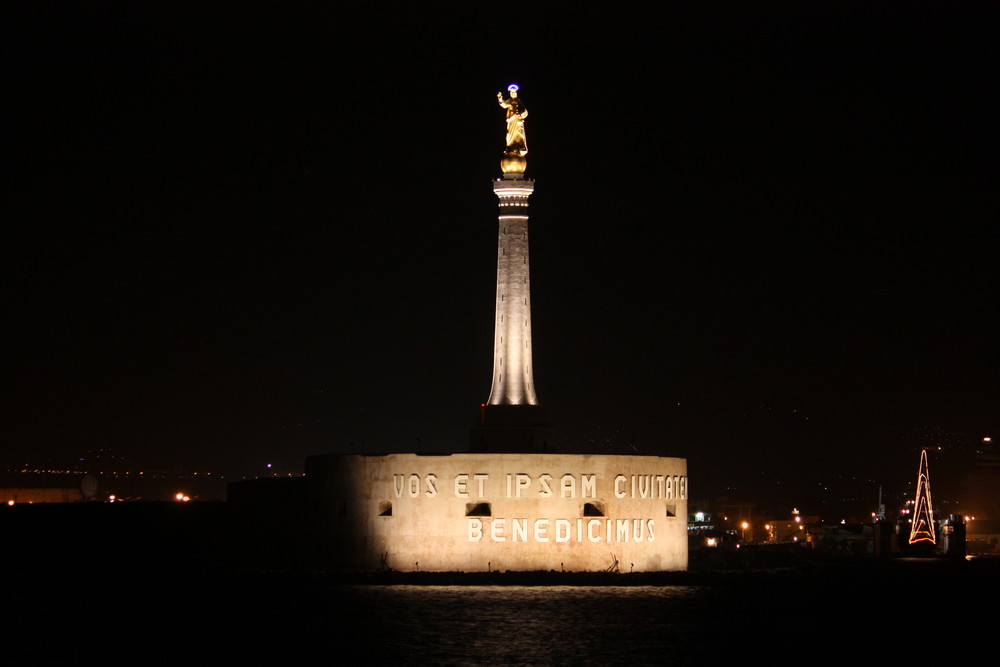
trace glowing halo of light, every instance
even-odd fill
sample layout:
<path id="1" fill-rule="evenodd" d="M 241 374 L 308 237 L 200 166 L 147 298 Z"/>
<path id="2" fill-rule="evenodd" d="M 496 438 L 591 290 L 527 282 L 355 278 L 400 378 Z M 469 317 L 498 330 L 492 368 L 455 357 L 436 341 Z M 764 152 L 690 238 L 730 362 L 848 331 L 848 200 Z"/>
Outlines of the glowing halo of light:
<path id="1" fill-rule="evenodd" d="M 508 91 L 515 91 L 519 90 L 519 86 L 515 83 L 511 83 L 507 88 Z"/>

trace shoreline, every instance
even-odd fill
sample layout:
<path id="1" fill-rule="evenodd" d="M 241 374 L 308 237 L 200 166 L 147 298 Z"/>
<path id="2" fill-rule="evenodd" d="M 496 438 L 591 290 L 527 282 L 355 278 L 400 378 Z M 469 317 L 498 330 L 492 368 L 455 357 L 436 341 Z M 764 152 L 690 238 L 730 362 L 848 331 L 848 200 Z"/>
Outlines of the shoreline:
<path id="1" fill-rule="evenodd" d="M 307 580 L 338 586 L 570 586 L 589 587 L 684 586 L 768 585 L 781 584 L 789 585 L 818 579 L 847 580 L 855 584 L 877 580 L 906 580 L 916 577 L 964 579 L 968 577 L 988 576 L 1000 583 L 1000 557 L 980 557 L 968 560 L 952 558 L 910 558 L 906 557 L 876 558 L 852 557 L 854 558 L 809 559 L 797 564 L 774 567 L 754 567 L 722 569 L 693 569 L 677 571 L 621 573 L 617 572 L 507 571 L 477 572 L 404 572 L 392 571 L 370 572 L 342 572 L 284 569 L 269 570 L 255 569 L 226 571 L 225 577 L 298 581 Z"/>

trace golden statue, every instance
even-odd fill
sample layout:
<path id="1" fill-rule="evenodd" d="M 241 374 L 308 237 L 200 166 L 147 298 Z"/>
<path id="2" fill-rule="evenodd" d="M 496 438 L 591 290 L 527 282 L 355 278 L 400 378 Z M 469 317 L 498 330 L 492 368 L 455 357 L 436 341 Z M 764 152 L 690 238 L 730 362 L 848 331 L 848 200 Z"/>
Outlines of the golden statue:
<path id="1" fill-rule="evenodd" d="M 523 172 L 526 162 L 524 158 L 528 152 L 526 144 L 524 121 L 528 113 L 522 102 L 518 97 L 518 87 L 515 83 L 507 87 L 510 97 L 505 100 L 502 93 L 498 92 L 497 97 L 500 106 L 506 110 L 506 119 L 507 127 L 505 156 L 501 163 L 504 173 L 513 172 Z"/>

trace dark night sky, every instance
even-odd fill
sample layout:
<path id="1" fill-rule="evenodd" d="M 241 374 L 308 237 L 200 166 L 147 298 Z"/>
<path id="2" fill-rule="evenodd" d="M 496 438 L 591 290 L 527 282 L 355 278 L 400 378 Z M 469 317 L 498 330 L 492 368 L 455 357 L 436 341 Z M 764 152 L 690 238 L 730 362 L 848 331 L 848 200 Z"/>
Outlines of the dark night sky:
<path id="1" fill-rule="evenodd" d="M 998 117 L 994 13 L 972 7 L 890 9 L 852 4 L 805 11 L 794 3 L 751 9 L 735 5 L 662 16 L 566 14 L 395 11 L 390 4 L 348 17 L 328 9 L 181 10 L 164 4 L 115 9 L 61 6 L 3 11 L 3 77 L 7 103 L 5 287 L 3 449 L 5 461 L 61 461 L 104 446 L 140 465 L 182 465 L 244 475 L 269 462 L 297 471 L 308 453 L 352 451 L 461 450 L 490 381 L 496 240 L 494 180 L 503 141 L 503 115 L 494 94 L 517 80 L 530 113 L 531 245 L 535 377 L 540 397 L 568 448 L 686 456 L 695 496 L 784 488 L 803 495 L 846 475 L 887 485 L 915 474 L 919 446 L 971 442 L 997 431 L 996 155 Z"/>

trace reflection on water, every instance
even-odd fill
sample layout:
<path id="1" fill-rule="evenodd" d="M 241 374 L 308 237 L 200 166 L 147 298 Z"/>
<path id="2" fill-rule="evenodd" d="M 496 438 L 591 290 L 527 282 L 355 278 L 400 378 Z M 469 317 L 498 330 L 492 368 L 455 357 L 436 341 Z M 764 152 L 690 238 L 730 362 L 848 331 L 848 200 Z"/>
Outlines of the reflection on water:
<path id="1" fill-rule="evenodd" d="M 935 628 L 944 633 L 983 637 L 992 633 L 993 618 L 988 612 L 1000 593 L 1000 568 L 960 563 L 895 563 L 848 567 L 828 567 L 775 574 L 765 573 L 721 578 L 711 585 L 617 586 L 339 586 L 325 590 L 325 609 L 351 609 L 349 616 L 325 619 L 335 625 L 338 645 L 349 655 L 364 662 L 410 664 L 477 664 L 712 665 L 764 660 L 769 664 L 799 664 L 809 656 L 825 655 L 833 645 L 855 657 L 860 664 L 893 664 L 930 658 L 929 646 L 948 651 L 949 642 L 914 642 L 914 635 Z"/>
<path id="2" fill-rule="evenodd" d="M 691 645 L 699 636 L 698 624 L 707 611 L 697 607 L 707 605 L 712 597 L 708 589 L 685 586 L 659 587 L 387 586 L 347 589 L 343 593 L 356 599 L 359 612 L 350 619 L 352 640 L 369 644 L 368 659 L 407 663 L 464 664 L 563 664 L 654 663 L 691 664 L 689 658 L 706 647 Z M 380 641 L 366 641 L 371 627 L 377 627 Z"/>
<path id="3" fill-rule="evenodd" d="M 246 664 L 540 665 L 545 664 L 634 665 L 713 665 L 733 663 L 808 664 L 816 657 L 835 654 L 858 664 L 928 663 L 930 647 L 954 652 L 966 637 L 981 643 L 996 634 L 993 610 L 1000 595 L 1000 562 L 897 562 L 834 563 L 779 572 L 762 571 L 689 577 L 691 585 L 581 586 L 347 585 L 323 574 L 154 572 L 125 570 L 96 577 L 75 571 L 38 573 L 33 577 L 11 575 L 4 602 L 12 612 L 4 628 L 10 644 L 32 651 L 30 665 L 55 661 L 56 652 L 78 659 L 82 647 L 100 646 L 119 662 L 145 664 L 151 656 L 183 665 L 212 654 L 219 665 Z M 142 646 L 142 654 L 121 653 Z"/>

